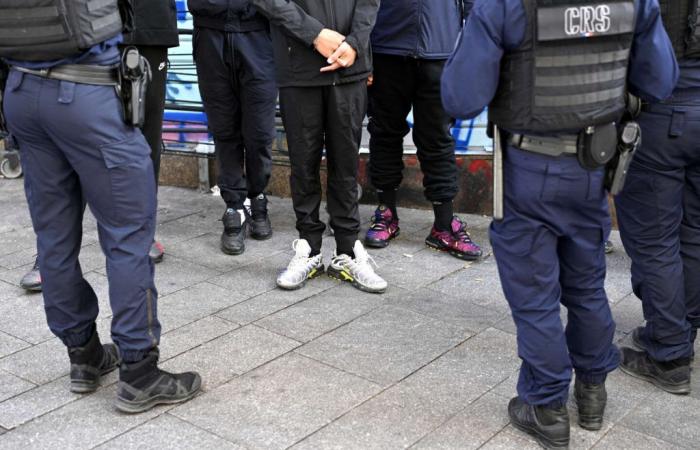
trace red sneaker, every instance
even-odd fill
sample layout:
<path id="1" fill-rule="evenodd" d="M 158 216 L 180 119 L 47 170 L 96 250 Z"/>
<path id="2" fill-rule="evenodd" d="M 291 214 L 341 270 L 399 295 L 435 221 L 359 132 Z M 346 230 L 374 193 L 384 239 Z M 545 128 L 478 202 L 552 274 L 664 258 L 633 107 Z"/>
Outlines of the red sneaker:
<path id="1" fill-rule="evenodd" d="M 466 224 L 460 220 L 457 216 L 454 216 L 451 225 L 452 231 L 437 231 L 434 226 L 425 241 L 428 247 L 441 251 L 446 252 L 455 257 L 463 260 L 472 261 L 479 259 L 482 255 L 482 251 L 479 245 L 475 244 L 471 239 L 466 229 Z"/>

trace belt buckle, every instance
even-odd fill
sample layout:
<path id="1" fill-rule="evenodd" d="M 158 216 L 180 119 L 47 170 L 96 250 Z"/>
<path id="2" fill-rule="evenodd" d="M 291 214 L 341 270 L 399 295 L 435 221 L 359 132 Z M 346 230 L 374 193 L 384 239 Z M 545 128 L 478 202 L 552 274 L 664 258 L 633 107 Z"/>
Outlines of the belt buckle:
<path id="1" fill-rule="evenodd" d="M 51 70 L 50 68 L 42 68 L 44 69 L 39 69 L 39 76 L 46 78 L 50 78 L 49 77 Z"/>

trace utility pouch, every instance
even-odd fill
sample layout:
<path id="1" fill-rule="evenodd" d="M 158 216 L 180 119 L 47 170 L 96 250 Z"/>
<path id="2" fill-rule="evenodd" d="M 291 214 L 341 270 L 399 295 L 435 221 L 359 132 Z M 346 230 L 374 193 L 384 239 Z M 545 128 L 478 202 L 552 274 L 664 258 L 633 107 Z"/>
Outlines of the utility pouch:
<path id="1" fill-rule="evenodd" d="M 632 121 L 625 123 L 620 133 L 616 157 L 606 166 L 605 185 L 606 189 L 613 195 L 617 195 L 623 190 L 629 168 L 637 151 L 641 145 L 642 139 L 642 132 L 640 127 L 637 122 Z"/>
<path id="2" fill-rule="evenodd" d="M 128 47 L 123 51 L 121 66 L 119 71 L 120 79 L 118 90 L 123 103 L 124 120 L 128 124 L 139 128 L 143 126 L 145 119 L 145 100 L 148 86 L 152 78 L 152 74 L 150 66 L 148 62 L 138 51 L 135 47 Z"/>
<path id="3" fill-rule="evenodd" d="M 588 127 L 579 134 L 577 142 L 577 154 L 580 165 L 585 169 L 590 170 L 594 170 L 604 166 L 612 160 L 615 155 L 618 137 L 617 128 L 615 123 L 612 123 L 604 125 Z"/>

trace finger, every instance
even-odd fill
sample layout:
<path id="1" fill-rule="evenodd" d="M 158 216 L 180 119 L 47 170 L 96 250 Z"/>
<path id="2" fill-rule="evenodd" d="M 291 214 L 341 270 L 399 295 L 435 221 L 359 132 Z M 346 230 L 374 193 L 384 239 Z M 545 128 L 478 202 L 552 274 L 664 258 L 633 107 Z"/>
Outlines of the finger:
<path id="1" fill-rule="evenodd" d="M 345 42 L 343 42 L 327 60 L 328 64 L 332 64 L 336 62 L 336 60 L 340 59 L 348 50 L 350 45 Z"/>
<path id="2" fill-rule="evenodd" d="M 319 70 L 322 72 L 330 72 L 335 71 L 341 68 L 342 67 L 339 62 L 336 62 L 328 66 L 324 67 Z"/>

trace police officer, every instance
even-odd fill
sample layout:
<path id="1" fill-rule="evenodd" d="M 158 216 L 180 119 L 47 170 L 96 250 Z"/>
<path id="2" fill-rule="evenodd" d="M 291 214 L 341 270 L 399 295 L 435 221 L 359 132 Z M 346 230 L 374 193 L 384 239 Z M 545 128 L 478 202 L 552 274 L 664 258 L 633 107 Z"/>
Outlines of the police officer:
<path id="1" fill-rule="evenodd" d="M 245 240 L 248 229 L 252 238 L 259 240 L 269 239 L 273 234 L 268 214 L 267 199 L 264 193 L 270 179 L 272 167 L 271 147 L 275 136 L 276 89 L 273 51 L 268 21 L 254 9 L 248 0 L 188 0 L 188 7 L 194 18 L 193 53 L 197 69 L 199 88 L 215 144 L 218 169 L 218 185 L 227 207 L 222 218 L 224 229 L 219 247 L 225 254 L 236 255 L 245 252 Z"/>
<path id="2" fill-rule="evenodd" d="M 450 133 L 451 120 L 443 109 L 440 94 L 440 80 L 444 64 L 454 48 L 467 9 L 473 1 L 451 0 L 383 0 L 381 4 L 372 38 L 373 64 L 373 83 L 369 89 L 370 175 L 371 184 L 377 189 L 379 203 L 365 238 L 367 247 L 384 248 L 400 233 L 397 209 L 397 191 L 402 181 L 404 138 L 409 131 L 407 116 L 413 110 L 413 135 L 422 172 L 426 198 L 432 203 L 435 217 L 434 225 L 425 243 L 429 246 L 464 260 L 477 260 L 481 254 L 481 248 L 470 240 L 464 223 L 454 215 L 453 200 L 458 192 L 457 171 L 454 140 Z"/>
<path id="3" fill-rule="evenodd" d="M 50 329 L 68 348 L 72 392 L 86 393 L 96 390 L 101 376 L 115 369 L 121 363 L 116 407 L 122 411 L 133 413 L 147 410 L 157 404 L 183 401 L 192 397 L 200 388 L 201 380 L 197 373 L 170 374 L 157 368 L 160 327 L 157 316 L 157 293 L 153 280 L 154 266 L 148 255 L 154 234 L 156 207 L 155 185 L 149 147 L 140 131 L 126 123 L 116 89 L 122 26 L 117 0 L 95 3 L 88 0 L 61 2 L 62 8 L 45 8 L 46 1 L 28 0 L 17 10 L 15 0 L 0 0 L 0 17 L 14 19 L 5 23 L 0 40 L 0 57 L 6 58 L 12 67 L 5 92 L 4 107 L 9 129 L 19 142 L 26 181 L 32 194 L 29 203 L 31 217 L 37 237 L 47 319 Z M 100 242 L 106 257 L 112 312 L 112 339 L 117 344 L 101 344 L 95 324 L 99 309 L 96 294 L 83 276 L 78 259 L 82 234 L 82 221 L 86 202 L 97 219 Z"/>
<path id="4" fill-rule="evenodd" d="M 574 394 L 578 404 L 580 427 L 596 430 L 601 428 L 606 400 L 605 378 L 619 363 L 619 353 L 613 344 L 614 324 L 604 288 L 605 269 L 604 234 L 608 213 L 603 167 L 599 167 L 603 154 L 613 155 L 618 141 L 615 125 L 625 110 L 626 87 L 649 101 L 668 97 L 676 83 L 677 69 L 672 49 L 661 22 L 657 0 L 625 0 L 610 2 L 559 0 L 476 0 L 457 49 L 445 68 L 442 90 L 446 110 L 455 117 L 474 118 L 488 104 L 491 121 L 503 130 L 502 139 L 508 144 L 504 158 L 505 195 L 504 218 L 491 224 L 490 235 L 503 287 L 517 328 L 518 349 L 522 362 L 516 396 L 507 406 L 512 425 L 530 434 L 546 447 L 567 448 L 570 430 L 566 404 L 573 369 L 576 373 Z M 564 330 L 559 315 L 561 303 L 568 309 L 568 324 Z"/>
<path id="5" fill-rule="evenodd" d="M 179 42 L 177 24 L 177 12 L 174 0 L 133 0 L 135 29 L 125 36 L 123 45 L 136 45 L 140 52 L 148 61 L 152 70 L 152 79 L 145 99 L 146 115 L 142 131 L 151 149 L 151 157 L 153 164 L 157 188 L 158 184 L 162 144 L 162 126 L 166 89 L 168 48 L 178 46 Z M 20 286 L 24 289 L 31 292 L 38 292 L 42 290 L 42 281 L 37 257 L 32 268 L 20 279 Z M 162 262 L 164 255 L 164 247 L 160 242 L 153 240 L 149 254 L 152 260 L 156 263 Z M 27 196 L 31 195 L 31 191 L 26 191 Z"/>
<path id="6" fill-rule="evenodd" d="M 639 120 L 644 136 L 642 146 L 630 168 L 625 189 L 616 199 L 617 213 L 624 247 L 632 259 L 632 281 L 635 293 L 642 301 L 646 325 L 633 331 L 632 341 L 637 350 L 623 347 L 621 369 L 631 375 L 650 381 L 662 389 L 675 394 L 690 393 L 690 360 L 694 354 L 694 343 L 700 322 L 700 147 L 700 25 L 700 3 L 696 0 L 669 0 L 660 2 L 663 20 L 672 42 L 680 65 L 680 80 L 672 96 L 664 101 L 645 104 Z"/>

